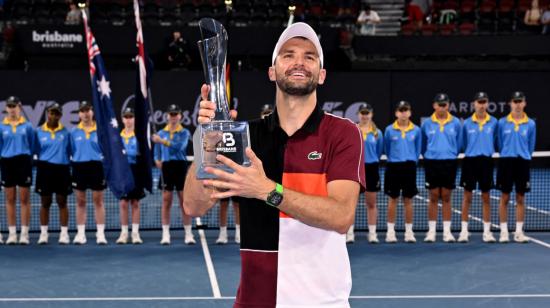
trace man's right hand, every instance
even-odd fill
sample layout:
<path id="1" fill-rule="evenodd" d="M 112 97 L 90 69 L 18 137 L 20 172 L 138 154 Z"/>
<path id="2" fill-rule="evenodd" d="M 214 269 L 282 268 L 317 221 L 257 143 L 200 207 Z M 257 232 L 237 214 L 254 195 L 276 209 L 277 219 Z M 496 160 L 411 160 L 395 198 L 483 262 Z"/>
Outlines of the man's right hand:
<path id="1" fill-rule="evenodd" d="M 159 160 L 155 161 L 155 164 L 158 169 L 162 169 L 162 161 L 157 161 Z"/>
<path id="2" fill-rule="evenodd" d="M 210 90 L 210 86 L 204 83 L 201 88 L 201 99 L 199 106 L 200 107 L 198 115 L 198 120 L 197 118 L 199 124 L 203 124 L 211 122 L 215 115 L 216 103 L 212 102 L 213 101 L 208 100 L 208 94 Z M 236 119 L 237 115 L 237 110 L 230 110 L 230 115 L 231 119 Z"/>

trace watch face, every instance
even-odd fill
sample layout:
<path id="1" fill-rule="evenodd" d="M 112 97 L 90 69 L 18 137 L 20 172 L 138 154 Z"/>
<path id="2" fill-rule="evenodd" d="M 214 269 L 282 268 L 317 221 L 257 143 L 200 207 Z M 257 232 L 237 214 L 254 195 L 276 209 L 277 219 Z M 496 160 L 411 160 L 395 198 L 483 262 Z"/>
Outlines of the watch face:
<path id="1" fill-rule="evenodd" d="M 278 206 L 282 202 L 283 196 L 282 194 L 276 193 L 271 193 L 268 199 L 268 203 L 272 205 L 273 206 Z"/>

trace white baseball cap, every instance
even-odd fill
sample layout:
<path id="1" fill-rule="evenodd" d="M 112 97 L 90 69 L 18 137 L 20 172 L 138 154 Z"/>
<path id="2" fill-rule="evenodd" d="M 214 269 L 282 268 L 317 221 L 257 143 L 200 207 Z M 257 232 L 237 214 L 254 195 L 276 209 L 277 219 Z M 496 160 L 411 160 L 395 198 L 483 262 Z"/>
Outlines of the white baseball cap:
<path id="1" fill-rule="evenodd" d="M 282 46 L 289 40 L 296 37 L 303 37 L 307 39 L 313 43 L 318 53 L 320 61 L 321 67 L 323 67 L 324 60 L 323 51 L 318 37 L 316 33 L 311 26 L 305 23 L 301 22 L 297 22 L 288 27 L 283 31 L 278 40 L 272 55 L 272 66 L 275 62 L 275 60 Z"/>

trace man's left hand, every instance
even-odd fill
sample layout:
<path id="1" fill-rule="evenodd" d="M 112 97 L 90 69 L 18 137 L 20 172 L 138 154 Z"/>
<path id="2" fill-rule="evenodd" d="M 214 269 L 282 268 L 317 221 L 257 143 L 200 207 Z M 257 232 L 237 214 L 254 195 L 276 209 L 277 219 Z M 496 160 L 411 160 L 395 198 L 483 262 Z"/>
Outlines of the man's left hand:
<path id="1" fill-rule="evenodd" d="M 233 196 L 239 196 L 247 198 L 254 198 L 266 201 L 268 195 L 276 186 L 275 182 L 269 179 L 264 172 L 263 165 L 261 161 L 250 148 L 246 148 L 245 152 L 251 163 L 250 167 L 241 166 L 230 159 L 222 155 L 217 155 L 216 159 L 220 162 L 234 170 L 234 174 L 222 170 L 210 167 L 205 168 L 205 171 L 216 176 L 218 179 L 204 180 L 203 183 L 206 186 L 214 187 L 217 191 L 213 193 L 211 197 L 217 199 L 227 198 Z"/>

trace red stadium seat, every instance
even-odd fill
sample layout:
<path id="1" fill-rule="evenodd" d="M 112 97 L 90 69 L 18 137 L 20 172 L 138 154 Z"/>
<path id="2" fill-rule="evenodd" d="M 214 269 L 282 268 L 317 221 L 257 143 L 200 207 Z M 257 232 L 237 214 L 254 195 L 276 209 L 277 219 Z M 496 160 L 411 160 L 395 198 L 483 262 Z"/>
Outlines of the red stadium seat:
<path id="1" fill-rule="evenodd" d="M 401 26 L 401 35 L 409 36 L 417 34 L 417 30 L 416 25 L 415 25 L 411 23 L 406 23 Z"/>
<path id="2" fill-rule="evenodd" d="M 445 36 L 454 35 L 456 32 L 457 27 L 456 24 L 453 23 L 451 24 L 440 25 L 439 28 L 439 34 Z"/>
<path id="3" fill-rule="evenodd" d="M 434 35 L 437 31 L 438 28 L 437 25 L 433 24 L 423 24 L 421 28 L 421 34 L 424 36 L 430 36 Z"/>
<path id="4" fill-rule="evenodd" d="M 458 28 L 461 35 L 472 35 L 476 31 L 476 27 L 474 23 L 468 22 L 463 22 L 465 23 L 460 24 Z"/>

